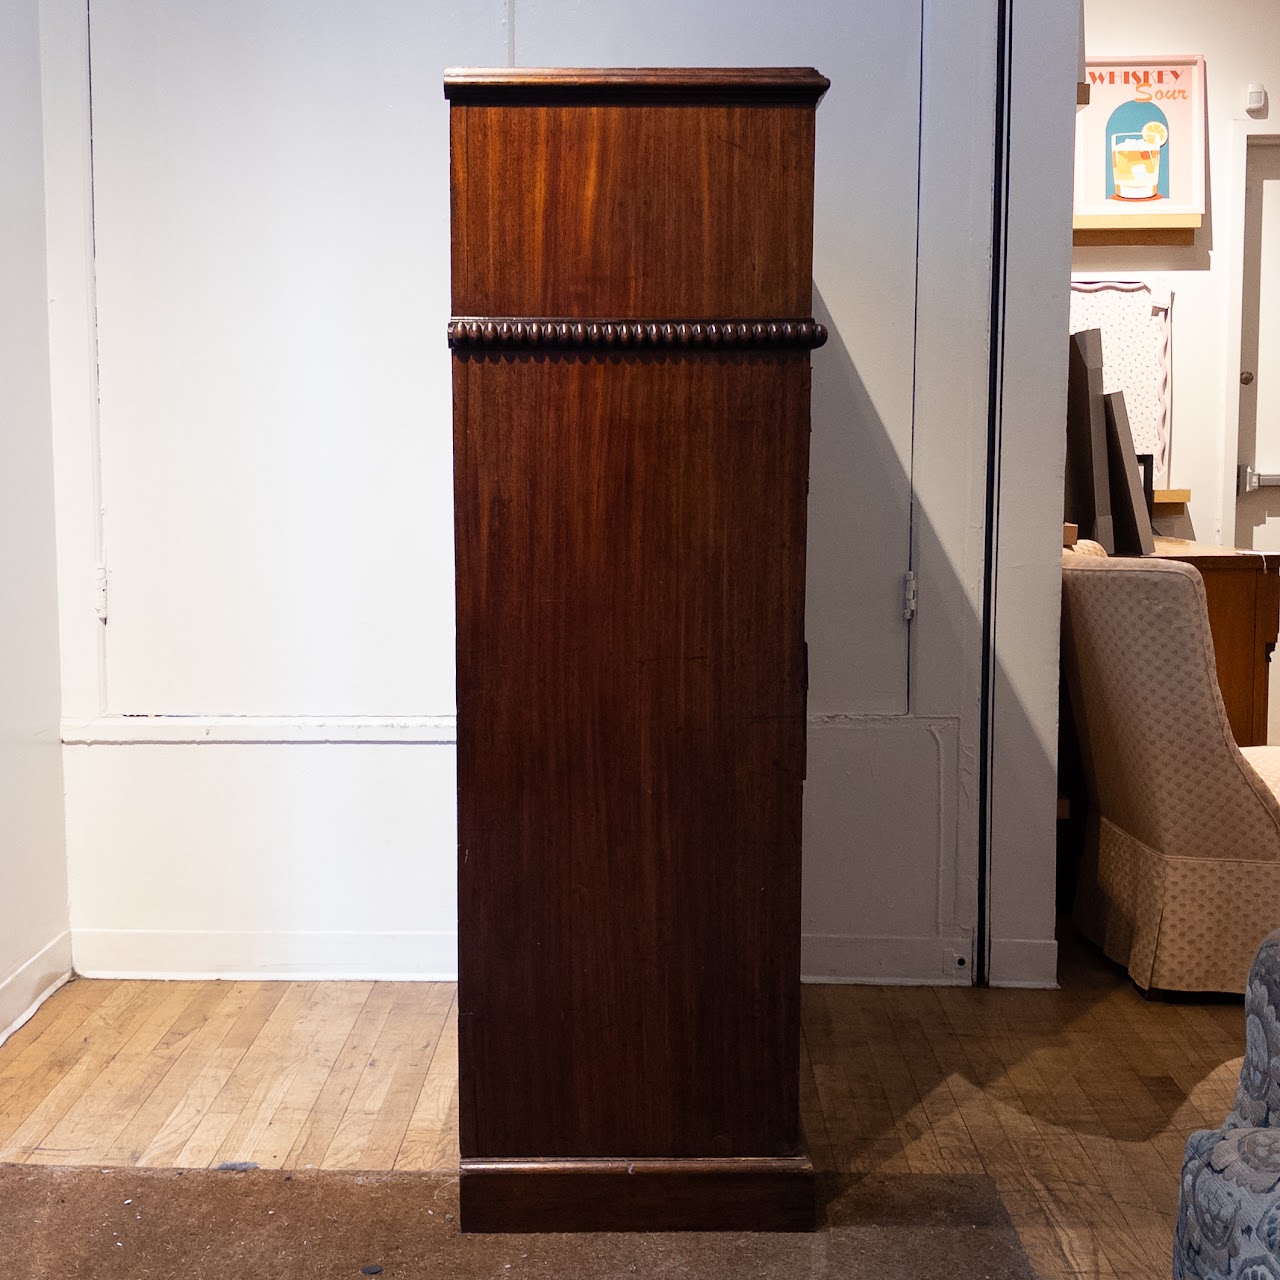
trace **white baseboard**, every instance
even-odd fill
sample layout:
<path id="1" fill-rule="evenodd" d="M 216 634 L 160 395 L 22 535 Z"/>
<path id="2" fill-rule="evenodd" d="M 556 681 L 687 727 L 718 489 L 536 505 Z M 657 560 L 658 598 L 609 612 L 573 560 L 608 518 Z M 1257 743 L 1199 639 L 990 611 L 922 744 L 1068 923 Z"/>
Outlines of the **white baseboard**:
<path id="1" fill-rule="evenodd" d="M 808 983 L 849 983 L 891 985 L 970 985 L 972 981 L 971 943 L 967 937 L 877 937 L 807 934 L 802 937 L 802 981 Z"/>
<path id="2" fill-rule="evenodd" d="M 189 980 L 316 980 L 455 981 L 457 976 L 457 935 L 453 932 L 239 932 L 76 929 L 72 932 L 75 970 L 82 977 Z"/>
<path id="3" fill-rule="evenodd" d="M 1057 989 L 1058 948 L 1056 941 L 1041 939 L 992 939 L 988 982 L 993 987 L 1047 989 Z"/>
<path id="4" fill-rule="evenodd" d="M 64 931 L 0 983 L 0 1045 L 29 1020 L 45 1000 L 72 977 L 72 944 L 70 931 Z"/>
<path id="5" fill-rule="evenodd" d="M 0 1017 L 12 1006 L 19 1011 L 61 984 L 71 967 L 69 950 L 73 948 L 76 974 L 91 978 L 279 980 L 390 980 L 455 981 L 457 976 L 457 935 L 451 932 L 232 932 L 75 929 L 70 949 L 63 935 L 0 987 Z M 807 983 L 858 983 L 892 985 L 970 985 L 972 976 L 967 939 L 861 937 L 806 934 L 802 941 L 802 980 Z M 1053 941 L 1017 939 L 992 942 L 991 986 L 1035 988 L 1056 988 L 1057 946 Z M 5 1002 L 10 989 L 27 993 L 24 1004 L 17 995 Z M 59 944 L 63 949 L 61 962 L 56 957 Z"/>

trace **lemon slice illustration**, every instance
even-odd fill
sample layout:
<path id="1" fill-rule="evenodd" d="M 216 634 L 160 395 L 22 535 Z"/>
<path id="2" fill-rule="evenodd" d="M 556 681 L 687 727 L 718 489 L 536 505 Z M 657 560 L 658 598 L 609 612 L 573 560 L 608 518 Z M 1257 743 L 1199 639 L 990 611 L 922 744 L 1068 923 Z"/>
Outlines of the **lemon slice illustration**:
<path id="1" fill-rule="evenodd" d="M 1144 142 L 1161 148 L 1168 140 L 1168 131 L 1165 125 L 1157 121 L 1153 121 L 1146 124 L 1141 131 Z"/>

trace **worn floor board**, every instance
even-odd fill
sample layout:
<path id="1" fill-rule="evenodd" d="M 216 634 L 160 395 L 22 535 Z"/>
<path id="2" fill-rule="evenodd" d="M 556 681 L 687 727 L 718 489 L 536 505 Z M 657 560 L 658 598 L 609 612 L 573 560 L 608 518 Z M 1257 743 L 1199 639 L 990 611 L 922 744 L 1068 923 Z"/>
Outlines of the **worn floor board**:
<path id="1" fill-rule="evenodd" d="M 1084 949 L 1068 947 L 1058 992 L 816 985 L 803 991 L 802 1106 L 814 1159 L 823 1170 L 865 1173 L 988 1173 L 994 1178 L 1032 1261 L 1043 1280 L 1163 1280 L 1168 1274 L 1181 1151 L 1191 1129 L 1219 1123 L 1231 1103 L 1245 1038 L 1241 1004 L 1145 1001 L 1123 976 Z M 457 1016 L 453 984 L 76 981 L 59 992 L 0 1049 L 0 1161 L 195 1167 L 242 1159 L 268 1167 L 448 1170 L 457 1166 Z"/>

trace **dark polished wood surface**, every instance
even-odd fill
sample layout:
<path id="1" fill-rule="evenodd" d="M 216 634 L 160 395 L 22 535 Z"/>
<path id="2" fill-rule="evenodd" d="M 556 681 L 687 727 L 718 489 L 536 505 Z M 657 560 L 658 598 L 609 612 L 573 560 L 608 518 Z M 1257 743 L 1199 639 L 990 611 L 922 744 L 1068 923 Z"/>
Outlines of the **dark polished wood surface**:
<path id="1" fill-rule="evenodd" d="M 597 317 L 676 321 L 800 318 L 811 316 L 813 108 L 801 106 L 592 106 L 547 107 L 456 106 L 451 110 L 453 315 L 462 316 Z"/>
<path id="2" fill-rule="evenodd" d="M 808 1159 L 766 1158 L 760 1159 L 469 1161 L 460 1186 L 461 1213 L 469 1231 L 518 1232 L 629 1230 L 813 1231 L 817 1212 Z"/>
<path id="3" fill-rule="evenodd" d="M 1247 548 L 1224 547 L 1179 538 L 1156 536 L 1155 554 L 1159 557 L 1177 559 L 1198 567 L 1205 564 L 1230 572 L 1256 572 L 1259 566 L 1269 571 L 1280 569 L 1280 552 Z"/>
<path id="4" fill-rule="evenodd" d="M 1271 659 L 1280 629 L 1280 554 L 1210 546 L 1180 539 L 1156 538 L 1156 557 L 1183 561 L 1199 569 L 1204 583 L 1219 685 L 1235 740 L 1239 746 L 1266 745 L 1268 738 L 1269 679 Z"/>
<path id="5" fill-rule="evenodd" d="M 462 1155 L 616 1156 L 786 1154 L 798 1150 L 796 1075 L 800 818 L 803 763 L 803 620 L 809 369 L 803 355 L 699 358 L 457 360 L 455 364 L 459 617 L 459 749 L 461 860 L 460 1052 L 476 1069 L 462 1078 Z"/>
<path id="6" fill-rule="evenodd" d="M 812 1169 L 804 1156 L 798 1116 L 800 848 L 806 690 L 803 627 L 810 383 L 812 194 L 813 108 L 793 105 L 791 81 L 751 106 L 715 103 L 534 105 L 474 105 L 452 93 L 455 497 L 457 577 L 460 969 L 459 1028 L 463 1228 L 541 1221 L 562 1226 L 729 1226 L 736 1197 L 762 1226 L 812 1221 Z M 642 1180 L 599 1161 L 666 1161 Z M 614 344 L 592 342 L 591 324 L 613 324 Z M 590 1211 L 564 1209 L 587 1188 Z"/>
<path id="7" fill-rule="evenodd" d="M 649 101 L 712 102 L 794 102 L 814 107 L 829 86 L 829 81 L 812 68 L 502 68 L 447 69 L 444 78 L 444 95 L 454 103 L 496 102 L 506 105 L 540 101 L 639 102 Z"/>

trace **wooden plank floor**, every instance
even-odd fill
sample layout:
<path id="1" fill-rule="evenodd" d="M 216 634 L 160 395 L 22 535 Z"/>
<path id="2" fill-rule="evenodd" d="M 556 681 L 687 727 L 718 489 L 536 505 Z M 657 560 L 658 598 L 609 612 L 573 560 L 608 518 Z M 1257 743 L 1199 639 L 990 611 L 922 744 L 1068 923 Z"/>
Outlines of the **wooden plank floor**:
<path id="1" fill-rule="evenodd" d="M 1167 1278 L 1182 1145 L 1195 1127 L 1217 1127 L 1230 1105 L 1244 1046 L 1241 1004 L 1148 1002 L 1115 970 L 1078 948 L 1067 953 L 1059 992 L 812 985 L 804 989 L 803 1107 L 810 1144 L 820 1169 L 848 1172 L 985 1172 L 993 1176 L 1041 1277 Z M 59 992 L 0 1049 L 0 1162 L 197 1167 L 250 1160 L 264 1167 L 449 1171 L 457 1168 L 456 1014 L 451 984 L 78 981 Z"/>

